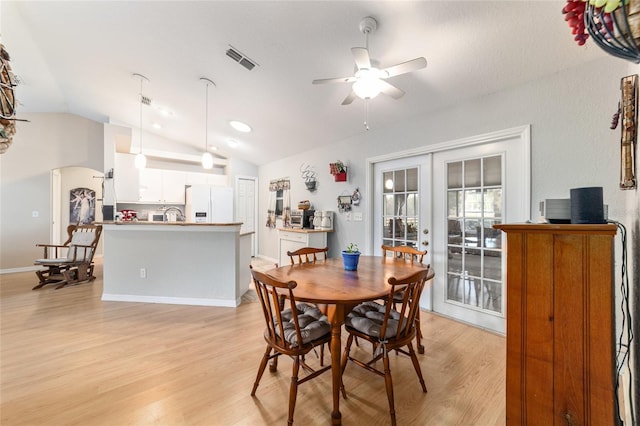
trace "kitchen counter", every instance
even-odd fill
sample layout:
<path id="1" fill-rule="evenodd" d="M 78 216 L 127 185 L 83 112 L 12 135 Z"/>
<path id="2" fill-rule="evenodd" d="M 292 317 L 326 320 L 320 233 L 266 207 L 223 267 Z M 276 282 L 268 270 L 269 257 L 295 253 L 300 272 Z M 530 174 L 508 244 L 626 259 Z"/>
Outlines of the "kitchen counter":
<path id="1" fill-rule="evenodd" d="M 301 233 L 310 234 L 308 233 L 334 232 L 333 229 L 318 229 L 296 228 L 278 228 L 278 231 L 283 231 Z"/>
<path id="2" fill-rule="evenodd" d="M 240 304 L 242 294 L 248 290 L 250 282 L 249 266 L 251 259 L 251 233 L 240 234 L 241 223 L 226 223 L 150 222 L 138 221 L 134 222 L 103 222 L 104 252 L 104 280 L 102 300 L 235 307 Z"/>

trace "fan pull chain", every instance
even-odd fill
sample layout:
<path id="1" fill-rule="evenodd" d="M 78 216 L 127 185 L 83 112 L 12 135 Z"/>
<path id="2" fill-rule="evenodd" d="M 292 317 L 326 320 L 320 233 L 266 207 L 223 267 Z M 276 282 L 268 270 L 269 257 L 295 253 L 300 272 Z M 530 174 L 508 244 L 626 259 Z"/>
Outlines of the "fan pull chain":
<path id="1" fill-rule="evenodd" d="M 369 104 L 369 99 L 365 99 L 365 111 L 364 124 L 365 130 L 369 130 L 368 120 Z"/>

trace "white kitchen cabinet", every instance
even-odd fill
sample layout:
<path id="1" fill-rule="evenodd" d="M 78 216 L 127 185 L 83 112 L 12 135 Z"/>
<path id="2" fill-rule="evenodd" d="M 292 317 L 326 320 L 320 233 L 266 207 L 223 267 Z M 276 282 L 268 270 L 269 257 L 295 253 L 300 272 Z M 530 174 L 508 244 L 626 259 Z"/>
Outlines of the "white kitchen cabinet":
<path id="1" fill-rule="evenodd" d="M 286 252 L 293 251 L 305 247 L 323 248 L 327 246 L 327 231 L 321 231 L 306 229 L 279 229 L 279 265 L 282 266 L 290 264 L 290 259 Z"/>
<path id="2" fill-rule="evenodd" d="M 139 202 L 139 173 L 134 164 L 135 159 L 135 155 L 122 153 L 116 153 L 114 160 L 114 179 L 113 177 L 115 193 L 114 198 L 116 202 Z"/>
<path id="3" fill-rule="evenodd" d="M 186 185 L 202 185 L 204 184 L 209 185 L 224 186 L 228 186 L 228 178 L 226 175 L 222 175 L 207 173 L 188 172 L 186 175 Z"/>
<path id="4" fill-rule="evenodd" d="M 146 168 L 139 171 L 139 202 L 171 204 L 185 204 L 185 189 L 186 175 L 184 172 L 160 169 L 150 169 Z"/>

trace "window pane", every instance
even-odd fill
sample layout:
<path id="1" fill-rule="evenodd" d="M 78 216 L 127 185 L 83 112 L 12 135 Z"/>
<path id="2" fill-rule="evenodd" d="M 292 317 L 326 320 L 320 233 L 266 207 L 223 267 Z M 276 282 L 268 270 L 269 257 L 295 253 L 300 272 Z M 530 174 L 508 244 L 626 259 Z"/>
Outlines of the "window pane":
<path id="1" fill-rule="evenodd" d="M 497 156 L 493 157 L 489 157 L 483 159 L 484 186 L 494 186 L 501 185 L 502 178 L 501 160 L 502 160 L 501 156 Z"/>
<path id="2" fill-rule="evenodd" d="M 393 172 L 384 172 L 383 175 L 383 192 L 385 193 L 392 192 L 393 190 Z"/>
<path id="3" fill-rule="evenodd" d="M 467 187 L 477 187 L 481 185 L 481 159 L 475 159 L 471 160 L 464 161 L 464 185 Z"/>
<path id="4" fill-rule="evenodd" d="M 448 188 L 458 188 L 462 187 L 462 162 L 456 162 L 452 163 L 448 163 L 447 168 L 447 176 Z"/>
<path id="5" fill-rule="evenodd" d="M 447 208 L 449 217 L 455 217 L 462 216 L 463 212 L 462 211 L 462 190 L 449 190 L 448 193 L 448 204 Z"/>
<path id="6" fill-rule="evenodd" d="M 479 251 L 474 251 L 474 253 L 467 253 L 465 257 L 465 269 L 469 276 L 477 277 L 481 277 L 482 272 L 481 263 L 481 257 Z"/>
<path id="7" fill-rule="evenodd" d="M 383 232 L 383 236 L 387 238 L 392 238 L 393 236 L 392 232 L 393 230 L 393 218 L 386 218 L 384 219 Z M 391 242 L 392 241 L 388 241 L 384 244 L 388 245 L 392 245 Z"/>
<path id="8" fill-rule="evenodd" d="M 463 215 L 469 217 L 481 217 L 482 211 L 482 191 L 478 189 L 471 190 L 464 190 L 464 210 Z"/>
<path id="9" fill-rule="evenodd" d="M 417 167 L 412 169 L 408 169 L 407 172 L 407 191 L 417 191 L 418 189 L 418 171 Z"/>
<path id="10" fill-rule="evenodd" d="M 392 216 L 394 213 L 393 203 L 394 197 L 393 195 L 384 195 L 383 215 L 386 216 Z"/>
<path id="11" fill-rule="evenodd" d="M 399 171 L 395 171 L 395 175 L 394 190 L 397 192 L 404 192 L 406 187 L 405 182 L 405 170 L 397 170 Z"/>
<path id="12" fill-rule="evenodd" d="M 497 218 L 501 217 L 502 203 L 502 188 L 496 188 L 494 189 L 489 189 L 485 190 L 484 195 L 484 217 L 495 217 Z"/>
<path id="13" fill-rule="evenodd" d="M 398 216 L 402 216 L 406 215 L 406 198 L 405 194 L 396 194 L 395 197 L 394 215 Z"/>
<path id="14" fill-rule="evenodd" d="M 407 197 L 407 216 L 417 216 L 418 214 L 418 210 L 419 206 L 418 201 L 419 198 L 418 194 L 408 194 Z"/>
<path id="15" fill-rule="evenodd" d="M 411 218 L 407 218 L 407 240 L 407 245 L 411 245 L 415 246 L 417 242 L 418 231 L 417 229 L 418 219 L 415 217 Z"/>
<path id="16" fill-rule="evenodd" d="M 483 308 L 489 310 L 497 312 L 502 312 L 502 306 L 501 283 L 497 282 L 487 281 L 483 281 L 484 285 Z"/>
<path id="17" fill-rule="evenodd" d="M 501 260 L 502 252 L 495 250 L 484 250 L 484 277 L 489 279 L 498 280 L 502 280 L 501 265 Z"/>

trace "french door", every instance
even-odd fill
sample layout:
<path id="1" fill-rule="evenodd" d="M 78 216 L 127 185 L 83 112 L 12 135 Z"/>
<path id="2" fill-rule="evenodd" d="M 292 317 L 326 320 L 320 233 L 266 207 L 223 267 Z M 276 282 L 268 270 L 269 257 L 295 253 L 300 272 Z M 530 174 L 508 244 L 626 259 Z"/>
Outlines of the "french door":
<path id="1" fill-rule="evenodd" d="M 458 143 L 454 142 L 432 147 L 432 152 L 393 160 L 373 161 L 374 198 L 373 215 L 373 254 L 380 254 L 381 243 L 395 245 L 406 244 L 430 251 L 424 263 L 431 263 L 436 273 L 432 286 L 425 289 L 421 302 L 421 307 L 465 322 L 501 333 L 505 333 L 505 317 L 506 267 L 503 235 L 491 226 L 499 223 L 524 221 L 529 217 L 530 201 L 530 185 L 529 128 L 525 127 L 481 136 Z M 414 175 L 413 169 L 417 171 L 416 186 L 410 178 L 404 186 L 396 186 L 397 177 Z M 415 221 L 415 230 L 410 226 Z"/>

